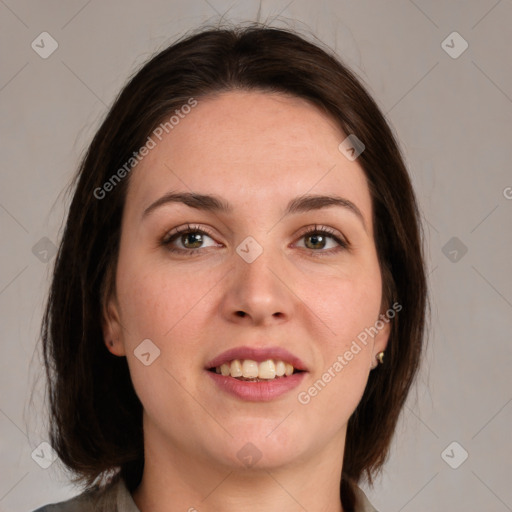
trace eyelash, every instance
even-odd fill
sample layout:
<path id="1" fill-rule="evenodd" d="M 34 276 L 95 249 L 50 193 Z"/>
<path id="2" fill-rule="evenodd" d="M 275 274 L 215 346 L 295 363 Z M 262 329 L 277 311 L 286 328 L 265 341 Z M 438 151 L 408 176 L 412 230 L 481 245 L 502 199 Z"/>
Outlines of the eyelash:
<path id="1" fill-rule="evenodd" d="M 214 235 L 206 228 L 195 225 L 186 224 L 187 226 L 180 227 L 167 234 L 161 241 L 161 245 L 165 247 L 169 252 L 183 254 L 190 256 L 198 255 L 201 250 L 207 248 L 187 249 L 172 248 L 171 243 L 184 234 L 197 233 L 205 234 L 214 240 Z M 350 248 L 348 242 L 340 238 L 333 229 L 326 227 L 320 227 L 315 224 L 313 228 L 309 228 L 300 235 L 299 239 L 315 234 L 318 235 L 324 235 L 334 240 L 340 247 L 323 250 L 317 250 L 305 248 L 311 254 L 315 256 L 321 256 L 336 253 L 341 250 Z"/>

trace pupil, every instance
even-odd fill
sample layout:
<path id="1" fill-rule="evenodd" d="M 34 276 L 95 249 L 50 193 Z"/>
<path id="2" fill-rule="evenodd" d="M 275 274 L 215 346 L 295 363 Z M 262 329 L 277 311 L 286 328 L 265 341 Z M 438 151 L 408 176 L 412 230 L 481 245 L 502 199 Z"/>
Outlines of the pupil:
<path id="1" fill-rule="evenodd" d="M 195 248 L 199 247 L 202 243 L 202 235 L 199 233 L 189 233 L 184 235 L 182 239 L 184 242 L 184 246 L 187 247 L 191 247 Z M 188 242 L 191 240 L 191 243 Z"/>
<path id="2" fill-rule="evenodd" d="M 308 238 L 312 241 L 310 245 L 316 246 L 319 242 L 321 245 L 324 241 L 323 238 L 325 238 L 321 235 L 310 235 Z"/>

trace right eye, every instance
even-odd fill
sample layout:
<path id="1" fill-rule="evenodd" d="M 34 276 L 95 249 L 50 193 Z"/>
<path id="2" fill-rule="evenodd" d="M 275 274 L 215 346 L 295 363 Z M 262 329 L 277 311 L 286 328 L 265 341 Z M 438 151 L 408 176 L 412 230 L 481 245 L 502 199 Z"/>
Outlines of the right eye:
<path id="1" fill-rule="evenodd" d="M 193 226 L 189 224 L 189 225 L 175 229 L 168 233 L 161 242 L 162 245 L 171 252 L 192 255 L 196 254 L 201 249 L 218 245 L 213 239 L 206 229 L 198 226 Z M 213 242 L 206 246 L 204 245 L 208 238 Z M 179 246 L 176 247 L 176 242 Z"/>

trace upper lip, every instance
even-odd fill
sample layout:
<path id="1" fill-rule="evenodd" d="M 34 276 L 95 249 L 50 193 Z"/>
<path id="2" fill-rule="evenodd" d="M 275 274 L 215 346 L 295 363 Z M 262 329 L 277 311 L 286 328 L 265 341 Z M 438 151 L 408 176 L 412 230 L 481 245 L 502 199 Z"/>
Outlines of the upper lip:
<path id="1" fill-rule="evenodd" d="M 216 368 L 235 359 L 242 360 L 252 360 L 258 362 L 262 362 L 270 359 L 275 360 L 279 360 L 292 365 L 296 370 L 307 371 L 305 364 L 297 357 L 284 348 L 278 347 L 266 347 L 258 348 L 247 346 L 240 346 L 226 351 L 217 356 L 206 365 L 206 369 Z"/>

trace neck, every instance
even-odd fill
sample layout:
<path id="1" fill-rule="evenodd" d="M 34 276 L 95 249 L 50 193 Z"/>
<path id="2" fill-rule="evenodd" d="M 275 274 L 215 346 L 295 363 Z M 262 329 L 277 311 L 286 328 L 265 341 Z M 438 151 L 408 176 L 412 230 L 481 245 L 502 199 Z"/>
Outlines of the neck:
<path id="1" fill-rule="evenodd" d="M 321 451 L 284 466 L 263 468 L 255 467 L 242 469 L 222 464 L 205 456 L 185 451 L 159 436 L 156 430 L 151 431 L 151 425 L 145 425 L 145 462 L 142 481 L 133 494 L 134 501 L 141 512 L 173 512 L 178 511 L 199 512 L 210 512 L 214 511 L 233 512 L 258 510 L 288 512 L 320 511 L 325 512 L 343 512 L 340 497 L 340 484 L 344 441 L 337 439 Z"/>

